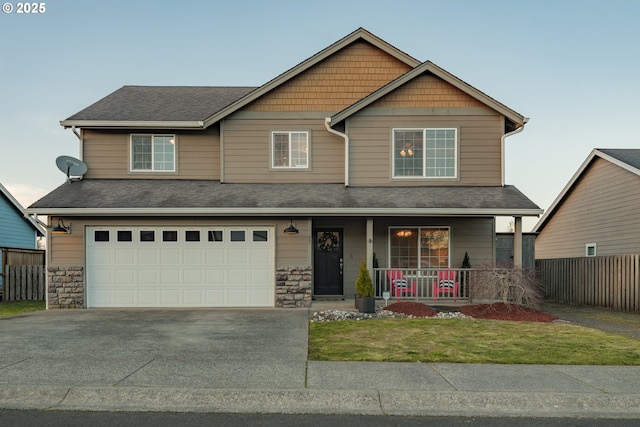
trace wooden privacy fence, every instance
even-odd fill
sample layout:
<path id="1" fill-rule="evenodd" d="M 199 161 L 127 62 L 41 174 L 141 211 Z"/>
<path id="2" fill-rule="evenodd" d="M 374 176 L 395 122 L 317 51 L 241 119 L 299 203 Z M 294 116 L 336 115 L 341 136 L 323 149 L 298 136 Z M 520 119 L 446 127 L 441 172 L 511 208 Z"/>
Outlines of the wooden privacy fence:
<path id="1" fill-rule="evenodd" d="M 0 252 L 0 300 L 5 301 L 34 300 L 45 300 L 45 250 L 9 248 L 1 247 Z"/>
<path id="2" fill-rule="evenodd" d="M 620 311 L 633 312 L 640 312 L 640 254 L 627 255 L 553 259 L 542 259 L 536 260 L 536 266 L 540 279 L 544 285 L 546 300 L 574 305 L 584 305 L 609 308 Z"/>
<path id="3" fill-rule="evenodd" d="M 7 265 L 5 268 L 5 278 L 2 289 L 3 293 L 2 301 L 33 301 L 45 299 L 45 270 L 43 265 L 25 265 L 17 266 Z"/>

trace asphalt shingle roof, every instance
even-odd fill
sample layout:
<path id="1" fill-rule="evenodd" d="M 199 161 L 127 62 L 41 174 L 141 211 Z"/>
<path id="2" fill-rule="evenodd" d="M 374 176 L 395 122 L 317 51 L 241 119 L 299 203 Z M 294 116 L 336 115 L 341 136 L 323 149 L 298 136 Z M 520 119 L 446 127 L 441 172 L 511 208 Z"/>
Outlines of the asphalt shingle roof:
<path id="1" fill-rule="evenodd" d="M 608 155 L 637 169 L 640 169 L 640 149 L 597 149 L 600 151 Z"/>
<path id="2" fill-rule="evenodd" d="M 347 187 L 341 184 L 222 184 L 218 181 L 190 180 L 91 179 L 67 182 L 30 206 L 29 210 L 56 209 L 120 209 L 195 208 L 210 209 L 243 208 L 254 213 L 260 209 L 317 208 L 319 213 L 326 209 L 372 208 L 396 209 L 398 214 L 411 209 L 469 209 L 471 214 L 474 209 L 505 210 L 539 210 L 539 207 L 513 186 L 495 187 L 461 187 L 453 186 L 431 187 Z"/>
<path id="3" fill-rule="evenodd" d="M 66 121 L 202 121 L 256 89 L 255 87 L 220 87 L 198 86 L 124 86 L 81 111 L 69 117 Z"/>

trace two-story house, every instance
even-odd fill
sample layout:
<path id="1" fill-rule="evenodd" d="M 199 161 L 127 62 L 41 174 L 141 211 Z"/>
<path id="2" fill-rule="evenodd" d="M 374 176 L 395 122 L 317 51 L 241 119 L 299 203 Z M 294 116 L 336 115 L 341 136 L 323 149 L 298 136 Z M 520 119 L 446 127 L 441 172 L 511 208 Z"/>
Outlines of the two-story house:
<path id="1" fill-rule="evenodd" d="M 495 216 L 513 216 L 516 221 L 516 245 L 521 245 L 521 217 L 540 215 L 543 211 L 514 187 L 504 184 L 504 138 L 523 129 L 526 118 L 430 62 L 420 62 L 363 29 L 359 29 L 259 87 L 151 87 L 125 86 L 60 123 L 78 136 L 81 158 L 89 168 L 83 178 L 68 181 L 28 208 L 30 213 L 48 215 L 51 227 L 63 226 L 66 232 L 48 237 L 48 307 L 151 307 L 155 306 L 266 307 L 308 306 L 314 297 L 352 297 L 359 264 L 364 258 L 371 269 L 375 255 L 379 268 L 399 268 L 418 275 L 440 268 L 459 267 L 466 251 L 476 266 L 495 260 Z"/>

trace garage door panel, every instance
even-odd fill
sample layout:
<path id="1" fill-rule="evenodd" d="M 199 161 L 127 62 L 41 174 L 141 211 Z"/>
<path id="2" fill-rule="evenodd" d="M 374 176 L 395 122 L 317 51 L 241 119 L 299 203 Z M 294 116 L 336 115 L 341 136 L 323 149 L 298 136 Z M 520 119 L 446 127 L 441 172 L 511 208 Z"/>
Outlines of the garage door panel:
<path id="1" fill-rule="evenodd" d="M 158 284 L 164 286 L 174 286 L 180 282 L 180 269 L 176 268 L 161 268 L 159 271 L 159 279 Z"/>
<path id="2" fill-rule="evenodd" d="M 261 302 L 265 300 L 265 298 L 268 298 L 268 291 L 263 289 L 253 289 L 250 294 L 251 296 L 251 300 L 250 305 L 254 306 L 258 306 L 262 303 Z"/>
<path id="3" fill-rule="evenodd" d="M 250 285 L 255 286 L 257 285 L 264 286 L 271 284 L 271 281 L 269 275 L 270 271 L 267 269 L 253 269 L 249 272 L 250 278 L 250 282 L 249 280 Z"/>
<path id="4" fill-rule="evenodd" d="M 223 285 L 228 282 L 227 275 L 227 270 L 219 269 L 206 269 L 206 283 L 213 285 Z"/>
<path id="5" fill-rule="evenodd" d="M 138 283 L 144 285 L 155 285 L 158 281 L 158 270 L 142 269 L 137 270 L 138 276 Z"/>
<path id="6" fill-rule="evenodd" d="M 212 306 L 224 306 L 228 305 L 225 298 L 226 293 L 225 289 L 212 289 L 208 288 L 205 292 L 205 305 Z"/>
<path id="7" fill-rule="evenodd" d="M 137 249 L 138 265 L 159 265 L 158 258 L 158 253 L 157 249 L 152 248 Z"/>
<path id="8" fill-rule="evenodd" d="M 180 264 L 182 261 L 181 256 L 181 251 L 178 249 L 171 249 L 163 248 L 159 250 L 160 254 L 160 263 L 164 265 L 169 264 Z"/>
<path id="9" fill-rule="evenodd" d="M 249 248 L 230 248 L 228 251 L 228 263 L 232 265 L 236 265 L 240 264 L 243 265 L 247 265 L 249 260 Z"/>
<path id="10" fill-rule="evenodd" d="M 146 306 L 148 307 L 157 306 L 159 302 L 158 299 L 158 291 L 154 289 L 140 289 L 138 292 L 138 304 L 143 307 Z"/>
<path id="11" fill-rule="evenodd" d="M 115 289 L 115 304 L 123 306 L 133 306 L 137 305 L 135 300 L 135 296 L 136 292 L 134 290 L 124 289 Z"/>
<path id="12" fill-rule="evenodd" d="M 115 250 L 115 263 L 119 265 L 132 265 L 136 263 L 136 252 L 132 249 L 127 249 L 119 248 Z"/>
<path id="13" fill-rule="evenodd" d="M 202 269 L 183 269 L 183 283 L 186 285 L 203 285 L 203 273 Z"/>
<path id="14" fill-rule="evenodd" d="M 268 265 L 271 263 L 272 255 L 270 248 L 252 248 L 250 252 L 250 256 L 251 264 L 254 265 L 262 264 L 263 265 Z"/>
<path id="15" fill-rule="evenodd" d="M 160 299 L 160 305 L 165 306 L 177 306 L 181 305 L 180 295 L 180 291 L 177 289 L 164 289 L 159 291 Z"/>
<path id="16" fill-rule="evenodd" d="M 185 289 L 183 294 L 184 300 L 184 305 L 197 306 L 202 306 L 204 301 L 203 294 L 203 289 Z"/>
<path id="17" fill-rule="evenodd" d="M 220 247 L 215 249 L 206 249 L 206 259 L 205 263 L 208 265 L 221 265 L 227 263 L 226 251 Z"/>
<path id="18" fill-rule="evenodd" d="M 189 265 L 201 265 L 204 263 L 203 256 L 203 252 L 202 248 L 195 248 L 191 249 L 183 249 L 182 259 L 184 260 L 184 264 Z"/>
<path id="19" fill-rule="evenodd" d="M 273 229 L 260 227 L 259 238 L 271 240 L 263 241 L 256 240 L 253 228 L 225 227 L 168 227 L 157 227 L 87 227 L 86 255 L 87 259 L 87 306 L 92 307 L 175 307 L 181 306 L 238 307 L 248 306 L 263 307 L 273 306 L 275 290 L 275 278 Z M 108 231 L 113 238 L 119 230 L 131 231 L 133 241 L 92 241 L 93 237 L 105 233 L 94 233 L 94 229 Z M 177 235 L 177 241 L 163 241 L 164 231 L 172 231 L 173 238 Z M 152 232 L 149 241 L 142 241 L 143 231 Z"/>
<path id="20" fill-rule="evenodd" d="M 248 273 L 246 269 L 228 269 L 228 276 L 227 283 L 232 286 L 240 286 L 247 285 L 249 280 Z"/>
<path id="21" fill-rule="evenodd" d="M 136 281 L 136 274 L 135 270 L 131 269 L 124 269 L 120 270 L 115 270 L 115 279 L 118 284 L 129 285 L 135 285 Z"/>

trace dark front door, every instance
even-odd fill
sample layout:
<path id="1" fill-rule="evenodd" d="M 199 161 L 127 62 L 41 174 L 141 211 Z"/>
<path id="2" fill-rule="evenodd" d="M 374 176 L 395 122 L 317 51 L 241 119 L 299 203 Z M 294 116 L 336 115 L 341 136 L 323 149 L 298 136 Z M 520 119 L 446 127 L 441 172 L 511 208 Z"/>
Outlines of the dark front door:
<path id="1" fill-rule="evenodd" d="M 342 229 L 314 229 L 314 295 L 319 296 L 343 296 L 343 234 Z"/>

